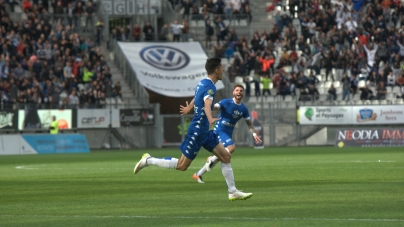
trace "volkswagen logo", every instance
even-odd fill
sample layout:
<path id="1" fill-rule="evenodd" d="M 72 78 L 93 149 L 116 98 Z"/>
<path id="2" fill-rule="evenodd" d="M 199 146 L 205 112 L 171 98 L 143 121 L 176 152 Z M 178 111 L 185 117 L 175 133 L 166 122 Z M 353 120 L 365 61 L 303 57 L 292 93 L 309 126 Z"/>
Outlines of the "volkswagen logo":
<path id="1" fill-rule="evenodd" d="M 147 63 L 159 69 L 166 70 L 177 70 L 182 68 L 188 65 L 190 60 L 189 56 L 184 52 L 178 49 L 170 47 L 164 46 L 151 46 L 143 49 L 140 53 L 140 57 Z"/>

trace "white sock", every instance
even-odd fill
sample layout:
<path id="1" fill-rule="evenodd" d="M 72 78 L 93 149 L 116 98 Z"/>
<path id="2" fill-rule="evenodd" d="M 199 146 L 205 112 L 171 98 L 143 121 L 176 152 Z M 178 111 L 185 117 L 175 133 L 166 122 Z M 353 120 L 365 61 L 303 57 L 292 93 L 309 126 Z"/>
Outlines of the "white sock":
<path id="1" fill-rule="evenodd" d="M 211 156 L 210 159 L 213 163 L 212 167 L 210 168 L 213 169 L 220 160 L 215 156 Z M 197 173 L 198 176 L 202 176 L 203 174 L 207 172 L 207 170 L 205 166 L 205 164 Z"/>
<path id="2" fill-rule="evenodd" d="M 230 163 L 225 163 L 221 162 L 221 165 L 222 173 L 226 181 L 228 188 L 229 192 L 233 192 L 237 191 L 236 186 L 235 188 L 234 176 L 232 168 Z"/>
<path id="3" fill-rule="evenodd" d="M 217 156 L 211 156 L 210 158 L 211 162 L 213 162 L 211 169 L 213 169 L 220 160 L 219 159 Z M 207 172 L 205 165 L 197 172 L 198 177 L 199 176 L 203 176 L 202 175 Z M 228 149 L 229 148 L 225 148 L 227 152 L 228 151 L 230 153 Z"/>
<path id="4" fill-rule="evenodd" d="M 163 168 L 172 169 L 176 169 L 178 163 L 178 159 L 169 157 L 165 158 L 156 158 L 152 157 L 147 159 L 147 165 L 153 165 L 158 166 Z"/>
<path id="5" fill-rule="evenodd" d="M 213 156 L 211 157 L 210 158 L 211 162 L 213 162 L 213 164 L 211 168 L 212 170 L 220 160 L 219 159 L 217 156 Z M 228 149 L 229 148 L 225 148 L 226 151 L 230 153 Z"/>
<path id="6" fill-rule="evenodd" d="M 197 172 L 198 177 L 199 176 L 203 176 L 202 175 L 207 172 L 205 165 Z"/>
<path id="7" fill-rule="evenodd" d="M 213 161 L 213 164 L 211 168 L 213 169 L 214 166 L 216 166 L 216 164 L 220 161 L 218 157 L 214 156 L 213 155 L 210 159 L 212 163 Z"/>

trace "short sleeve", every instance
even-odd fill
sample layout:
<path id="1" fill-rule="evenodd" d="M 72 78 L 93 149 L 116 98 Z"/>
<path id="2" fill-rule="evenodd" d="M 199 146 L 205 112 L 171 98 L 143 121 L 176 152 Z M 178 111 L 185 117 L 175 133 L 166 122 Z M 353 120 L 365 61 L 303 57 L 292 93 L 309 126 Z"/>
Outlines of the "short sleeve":
<path id="1" fill-rule="evenodd" d="M 248 110 L 244 105 L 243 117 L 247 120 L 251 119 L 250 118 L 250 115 Z"/>
<path id="2" fill-rule="evenodd" d="M 213 100 L 214 98 L 214 96 L 216 92 L 216 87 L 214 86 L 207 86 L 205 90 L 204 89 L 203 98 L 204 102 L 206 99 L 210 99 Z"/>

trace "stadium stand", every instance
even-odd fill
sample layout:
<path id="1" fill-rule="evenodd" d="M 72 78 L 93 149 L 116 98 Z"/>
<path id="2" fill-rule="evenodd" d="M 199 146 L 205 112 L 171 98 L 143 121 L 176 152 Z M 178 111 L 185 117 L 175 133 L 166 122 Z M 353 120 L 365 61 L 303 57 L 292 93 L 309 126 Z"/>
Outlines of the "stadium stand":
<path id="1" fill-rule="evenodd" d="M 255 30 L 251 36 L 238 35 L 236 31 L 241 22 L 229 24 L 229 15 L 225 12 L 230 7 L 240 9 L 240 15 L 246 12 L 264 11 L 264 7 L 251 8 L 248 0 L 208 0 L 204 1 L 196 1 L 193 5 L 199 4 L 201 10 L 192 18 L 198 22 L 192 22 L 190 26 L 205 27 L 206 43 L 203 44 L 217 57 L 221 57 L 228 70 L 229 79 L 233 82 L 246 85 L 246 96 L 260 96 L 263 88 L 261 79 L 263 75 L 269 75 L 272 81 L 270 89 L 272 98 L 264 102 L 275 102 L 282 100 L 299 104 L 309 103 L 314 104 L 359 105 L 366 104 L 377 105 L 402 103 L 404 91 L 403 86 L 403 76 L 404 38 L 402 25 L 404 8 L 401 1 L 325 0 L 308 0 L 304 1 L 288 0 L 276 1 L 267 3 L 268 18 L 275 18 L 275 24 L 262 31 Z M 180 12 L 182 6 L 174 4 Z M 259 99 L 249 99 L 253 102 Z"/>
<path id="2" fill-rule="evenodd" d="M 264 87 L 262 77 L 267 74 L 271 81 L 269 87 L 271 95 L 265 102 L 276 102 L 283 100 L 293 106 L 292 103 L 343 104 L 351 104 L 360 105 L 367 101 L 371 104 L 401 104 L 404 94 L 404 79 L 402 75 L 404 52 L 404 40 L 402 23 L 404 8 L 401 1 L 325 0 L 284 0 L 268 2 L 263 6 L 251 3 L 247 0 L 170 0 L 174 10 L 182 15 L 180 41 L 199 40 L 213 56 L 220 57 L 227 70 L 227 74 L 232 82 L 246 85 L 246 96 L 260 97 Z M 70 107 L 84 107 L 101 106 L 113 99 L 122 101 L 122 91 L 119 83 L 115 82 L 107 62 L 100 50 L 101 39 L 99 31 L 104 27 L 102 21 L 96 21 L 94 14 L 97 5 L 89 1 L 55 1 L 50 4 L 46 1 L 37 2 L 24 1 L 20 3 L 1 3 L 1 57 L 0 72 L 2 100 L 3 104 L 36 103 L 41 106 Z M 159 30 L 146 22 L 130 26 L 115 27 L 112 31 L 112 38 L 119 41 L 154 41 L 155 36 L 161 41 L 173 41 L 173 27 L 168 25 L 175 21 L 167 21 Z M 247 30 L 256 22 L 253 16 L 265 11 L 275 24 L 268 23 L 266 30 L 256 30 L 250 35 L 242 31 Z M 21 20 L 11 19 L 9 13 L 14 11 L 15 4 L 19 4 L 25 13 Z M 257 98 L 252 98 L 249 102 L 256 102 Z"/>
<path id="3" fill-rule="evenodd" d="M 109 66 L 100 50 L 100 40 L 89 35 L 88 37 L 81 35 L 102 28 L 102 22 L 95 23 L 94 19 L 95 7 L 91 1 L 85 3 L 80 1 L 54 1 L 49 5 L 49 1 L 25 1 L 21 2 L 14 1 L 8 4 L 5 0 L 0 3 L 1 22 L 0 79 L 1 100 L 4 108 L 22 108 L 26 104 L 35 104 L 40 108 L 87 108 L 102 107 L 113 99 L 121 101 L 122 93 L 119 81 L 115 81 L 109 70 Z M 16 7 L 21 7 L 23 11 L 22 18 L 13 18 L 9 15 L 14 13 Z"/>

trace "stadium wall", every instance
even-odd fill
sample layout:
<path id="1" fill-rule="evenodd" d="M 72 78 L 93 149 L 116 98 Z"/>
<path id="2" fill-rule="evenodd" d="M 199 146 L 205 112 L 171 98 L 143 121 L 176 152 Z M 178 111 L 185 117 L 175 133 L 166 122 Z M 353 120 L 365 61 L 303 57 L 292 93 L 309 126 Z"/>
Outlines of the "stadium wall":
<path id="1" fill-rule="evenodd" d="M 45 134 L 25 134 L 23 135 L 0 135 L 0 155 L 12 155 L 35 154 L 49 154 L 72 153 L 85 153 L 90 151 L 87 141 L 86 137 L 81 134 L 59 134 L 55 135 Z"/>

